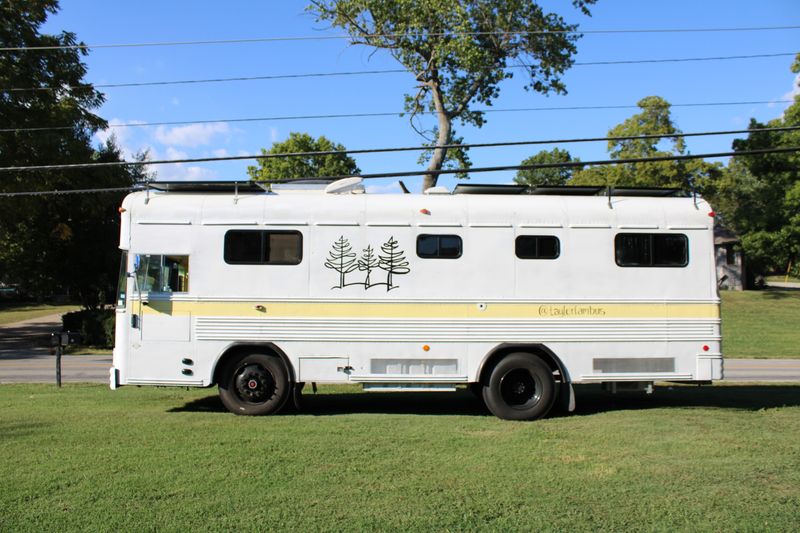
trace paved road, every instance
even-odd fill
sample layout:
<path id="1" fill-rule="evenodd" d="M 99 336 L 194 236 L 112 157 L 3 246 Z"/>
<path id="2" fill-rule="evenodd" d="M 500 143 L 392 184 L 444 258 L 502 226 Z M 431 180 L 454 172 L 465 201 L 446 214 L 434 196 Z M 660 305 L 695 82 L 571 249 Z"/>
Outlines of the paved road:
<path id="1" fill-rule="evenodd" d="M 56 357 L 50 353 L 49 340 L 50 334 L 61 329 L 61 321 L 60 314 L 56 314 L 11 324 L 0 326 L 0 383 L 39 382 L 55 382 L 55 373 Z M 76 355 L 62 356 L 62 382 L 108 382 L 111 356 Z"/>
<path id="2" fill-rule="evenodd" d="M 726 381 L 800 381 L 800 359 L 726 359 L 724 362 L 724 372 Z"/>
<path id="3" fill-rule="evenodd" d="M 59 315 L 45 317 L 0 327 L 0 383 L 31 382 L 55 382 L 55 356 L 50 354 L 46 341 L 50 333 L 61 328 Z M 727 381 L 800 381 L 800 359 L 726 359 L 724 363 L 725 367 L 725 377 Z M 62 382 L 88 382 L 107 383 L 112 356 L 82 355 L 70 355 L 62 357 Z"/>
<path id="4" fill-rule="evenodd" d="M 725 381 L 800 381 L 800 359 L 726 359 L 725 364 Z M 0 355 L 0 383 L 39 382 L 55 382 L 55 355 L 33 355 Z M 62 382 L 90 382 L 107 383 L 112 356 L 94 355 L 69 355 L 62 358 Z"/>

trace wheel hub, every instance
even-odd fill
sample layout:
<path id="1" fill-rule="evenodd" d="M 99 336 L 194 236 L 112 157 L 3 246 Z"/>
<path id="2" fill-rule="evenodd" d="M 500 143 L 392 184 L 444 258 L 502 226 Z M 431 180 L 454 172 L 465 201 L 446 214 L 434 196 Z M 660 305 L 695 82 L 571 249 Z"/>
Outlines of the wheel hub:
<path id="1" fill-rule="evenodd" d="M 271 398 L 275 390 L 275 382 L 272 376 L 267 369 L 258 364 L 247 364 L 238 369 L 235 375 L 235 387 L 237 394 L 242 400 L 252 403 L 262 403 Z"/>
<path id="2" fill-rule="evenodd" d="M 503 399 L 507 405 L 516 409 L 526 409 L 536 404 L 539 400 L 541 396 L 541 384 L 538 384 L 534 376 L 526 369 L 518 368 L 510 371 L 502 377 L 500 385 L 500 392 Z"/>

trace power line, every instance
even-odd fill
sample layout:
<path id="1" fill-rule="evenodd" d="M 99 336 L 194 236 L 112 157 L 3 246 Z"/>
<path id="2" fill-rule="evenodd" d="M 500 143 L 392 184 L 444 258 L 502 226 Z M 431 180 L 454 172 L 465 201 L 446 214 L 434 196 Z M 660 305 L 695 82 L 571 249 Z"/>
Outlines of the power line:
<path id="1" fill-rule="evenodd" d="M 520 170 L 531 170 L 553 168 L 572 168 L 588 166 L 601 166 L 689 160 L 698 159 L 709 159 L 736 156 L 748 156 L 796 152 L 800 151 L 800 146 L 793 147 L 773 148 L 732 152 L 724 152 L 700 154 L 690 154 L 670 156 L 623 159 L 612 159 L 580 162 L 580 161 L 526 165 L 508 165 L 485 167 L 413 171 L 384 173 L 360 174 L 363 179 L 372 179 L 419 176 L 429 174 L 442 175 L 446 174 L 475 173 Z M 8 192 L 0 193 L 0 197 L 39 196 L 107 192 L 119 192 L 145 189 L 148 185 L 140 185 L 131 187 L 98 189 L 85 189 Z M 320 180 L 334 180 L 349 177 L 349 175 L 316 177 Z M 268 183 L 288 183 L 297 180 L 275 180 Z"/>
<path id="2" fill-rule="evenodd" d="M 306 41 L 343 40 L 352 38 L 347 34 L 335 35 L 297 36 L 268 37 L 212 40 L 172 41 L 100 44 L 89 45 L 83 44 L 51 46 L 19 47 L 0 47 L 0 52 L 61 50 L 150 47 L 208 45 Z M 562 35 L 611 34 L 688 33 L 749 32 L 758 31 L 772 31 L 800 29 L 800 26 L 788 26 L 732 27 L 705 28 L 625 29 L 573 30 L 565 30 L 561 31 L 553 30 L 527 31 L 453 32 L 424 33 L 427 36 L 453 36 L 518 35 Z M 411 32 L 402 34 L 374 34 L 366 37 L 373 38 L 390 38 L 405 37 L 416 34 Z"/>
<path id="3" fill-rule="evenodd" d="M 10 192 L 4 192 L 0 193 L 0 198 L 7 197 L 43 196 L 77 194 L 98 193 L 121 192 L 137 190 L 140 188 L 138 187 L 119 187 L 115 188 L 104 188 L 82 189 L 55 190 L 45 191 L 32 191 Z"/>
<path id="4" fill-rule="evenodd" d="M 214 83 L 314 78 L 325 77 L 340 77 L 366 75 L 375 75 L 409 73 L 404 69 L 380 69 L 376 70 L 348 71 L 321 73 L 306 73 L 231 77 L 176 80 L 162 80 L 158 81 L 92 84 L 88 84 L 95 88 L 123 88 Z M 721 56 L 647 59 L 629 60 L 616 60 L 581 62 L 575 62 L 572 66 L 599 66 L 696 62 L 719 61 L 796 56 L 798 52 Z M 62 85 L 55 86 L 0 88 L 0 93 L 72 90 L 85 89 L 88 85 Z M 507 68 L 523 69 L 528 67 L 524 65 L 512 65 Z"/>
<path id="5" fill-rule="evenodd" d="M 349 118 L 384 117 L 399 117 L 409 113 L 405 112 L 372 112 L 370 113 L 351 113 L 308 115 L 299 115 L 218 119 L 148 122 L 137 122 L 125 124 L 117 123 L 108 124 L 107 128 L 149 127 L 156 126 L 174 126 L 204 124 L 261 122 L 288 120 L 334 119 Z M 618 105 L 562 106 L 521 108 L 488 108 L 476 110 L 485 113 L 526 112 L 555 111 L 638 109 L 638 105 L 632 104 Z M 670 107 L 691 107 L 757 105 L 784 103 L 793 103 L 794 99 L 775 99 L 777 100 L 755 101 L 703 102 L 695 103 L 672 103 Z M 41 126 L 39 127 L 13 128 L 0 128 L 0 133 L 9 133 L 72 130 L 75 126 Z M 435 112 L 422 111 L 417 114 L 435 114 Z"/>
<path id="6" fill-rule="evenodd" d="M 235 156 L 223 156 L 144 161 L 120 161 L 24 166 L 0 167 L 0 173 L 5 172 L 82 169 L 104 167 L 115 167 L 212 162 L 250 160 L 282 159 L 296 157 L 315 157 L 332 155 L 384 153 L 433 150 L 435 146 L 404 147 L 361 149 L 282 153 L 278 154 L 254 154 Z M 800 130 L 800 126 L 787 126 L 785 127 L 746 129 L 664 134 L 653 134 L 634 136 L 595 137 L 541 140 L 511 141 L 488 143 L 456 144 L 443 145 L 438 148 L 481 148 L 549 144 L 562 144 L 609 141 L 641 140 L 666 138 L 708 136 L 763 132 L 776 132 Z"/>
<path id="7" fill-rule="evenodd" d="M 790 147 L 774 148 L 740 151 L 723 152 L 699 154 L 689 154 L 669 156 L 600 160 L 583 162 L 579 161 L 528 165 L 509 165 L 486 167 L 414 171 L 407 172 L 360 174 L 361 178 L 370 179 L 419 176 L 429 174 L 441 175 L 448 174 L 475 173 L 517 170 L 531 170 L 553 168 L 578 168 L 586 166 L 605 166 L 622 164 L 692 160 L 697 159 L 707 159 L 737 156 L 762 155 L 778 153 L 800 152 L 800 146 Z M 342 175 L 340 176 L 325 176 L 317 178 L 323 180 L 331 180 L 344 178 L 349 176 Z"/>

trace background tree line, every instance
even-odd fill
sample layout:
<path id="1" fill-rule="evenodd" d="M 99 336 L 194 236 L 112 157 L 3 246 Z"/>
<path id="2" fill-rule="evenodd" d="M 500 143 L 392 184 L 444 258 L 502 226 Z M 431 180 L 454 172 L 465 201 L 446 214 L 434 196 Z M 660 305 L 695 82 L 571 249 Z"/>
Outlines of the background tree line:
<path id="1" fill-rule="evenodd" d="M 119 215 L 117 209 L 125 193 L 104 193 L 87 195 L 0 197 L 0 283 L 16 286 L 23 293 L 37 298 L 66 293 L 90 308 L 112 297 L 118 263 Z M 27 128 L 69 126 L 62 130 L 0 132 L 0 163 L 1 167 L 121 161 L 123 157 L 113 139 L 101 145 L 93 145 L 92 135 L 107 126 L 107 122 L 92 112 L 104 102 L 104 96 L 83 80 L 87 68 L 81 58 L 87 53 L 85 49 L 68 48 L 43 51 L 29 50 L 6 51 L 0 54 L 0 87 L 59 87 L 55 90 L 15 91 L 0 92 L 0 115 L 6 127 Z M 91 188 L 128 187 L 144 178 L 143 169 L 134 167 L 109 167 L 80 170 L 4 172 L 0 178 L 0 192 L 39 191 Z M 67 46 L 81 44 L 73 33 L 63 32 L 57 35 L 42 34 L 39 30 L 47 17 L 58 9 L 57 0 L 0 1 L 0 47 Z"/>
<path id="2" fill-rule="evenodd" d="M 468 170 L 470 162 L 465 148 L 447 149 L 442 145 L 462 143 L 453 124 L 484 125 L 486 118 L 476 105 L 489 106 L 499 97 L 501 82 L 522 71 L 528 78 L 527 89 L 542 94 L 565 92 L 562 75 L 572 66 L 578 39 L 578 25 L 536 3 L 522 0 L 471 0 L 463 3 L 440 0 L 311 0 L 309 10 L 321 21 L 349 32 L 354 44 L 387 51 L 408 70 L 411 89 L 405 100 L 407 117 L 430 148 L 420 159 L 431 172 L 424 178 L 423 189 L 436 184 L 436 170 L 449 166 Z M 783 271 L 798 264 L 800 249 L 800 190 L 797 173 L 797 153 L 734 157 L 725 165 L 700 160 L 673 161 L 576 168 L 557 168 L 520 171 L 515 181 L 531 185 L 550 184 L 676 187 L 700 192 L 710 200 L 726 225 L 740 234 L 751 268 L 758 272 Z M 114 288 L 118 255 L 118 206 L 125 193 L 83 195 L 0 198 L 0 283 L 13 284 L 37 298 L 66 291 L 92 307 Z M 101 145 L 92 144 L 93 135 L 108 124 L 95 113 L 105 97 L 84 79 L 86 49 L 69 48 L 45 51 L 23 50 L 0 53 L 0 85 L 4 87 L 59 87 L 54 90 L 0 92 L 0 115 L 13 127 L 70 126 L 64 130 L 0 132 L 0 167 L 123 160 L 114 138 Z M 608 136 L 667 135 L 662 140 L 642 139 L 609 141 L 608 156 L 617 160 L 687 154 L 687 148 L 670 114 L 670 104 L 659 96 L 640 99 L 638 112 L 610 130 Z M 3 173 L 0 192 L 5 192 L 130 186 L 147 178 L 142 166 Z M 0 1 L 0 47 L 62 46 L 79 44 L 71 32 L 49 35 L 39 32 L 48 15 L 58 10 L 58 0 Z M 262 160 L 247 169 L 252 179 L 269 180 L 359 173 L 355 159 L 343 154 Z M 345 147 L 326 138 L 295 132 L 263 153 L 343 151 Z M 734 142 L 736 152 L 765 147 L 798 146 L 800 132 L 754 132 Z M 533 154 L 523 164 L 579 161 L 563 148 Z M 751 120 L 751 127 L 800 125 L 800 103 L 796 100 L 782 116 L 764 125 Z M 596 0 L 572 0 L 572 6 L 586 17 Z M 427 131 L 418 119 L 424 113 L 433 113 L 437 126 Z M 792 67 L 800 69 L 800 58 Z"/>

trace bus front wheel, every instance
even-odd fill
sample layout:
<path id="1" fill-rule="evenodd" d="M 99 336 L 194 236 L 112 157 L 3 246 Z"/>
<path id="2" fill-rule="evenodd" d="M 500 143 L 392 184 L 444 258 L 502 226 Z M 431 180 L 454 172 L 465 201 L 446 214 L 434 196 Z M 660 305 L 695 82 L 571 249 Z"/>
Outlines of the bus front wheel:
<path id="1" fill-rule="evenodd" d="M 483 398 L 489 410 L 497 417 L 508 420 L 533 420 L 544 417 L 551 410 L 556 398 L 556 384 L 552 371 L 546 363 L 534 355 L 526 353 L 512 353 L 500 360 L 492 370 L 487 383 L 483 388 Z"/>
<path id="2" fill-rule="evenodd" d="M 278 357 L 261 353 L 252 353 L 235 357 L 228 361 L 223 370 L 221 379 L 219 383 L 219 392 L 222 402 L 229 411 L 240 415 L 266 415 L 276 412 L 283 406 L 290 395 L 291 389 L 287 371 L 282 360 Z"/>

